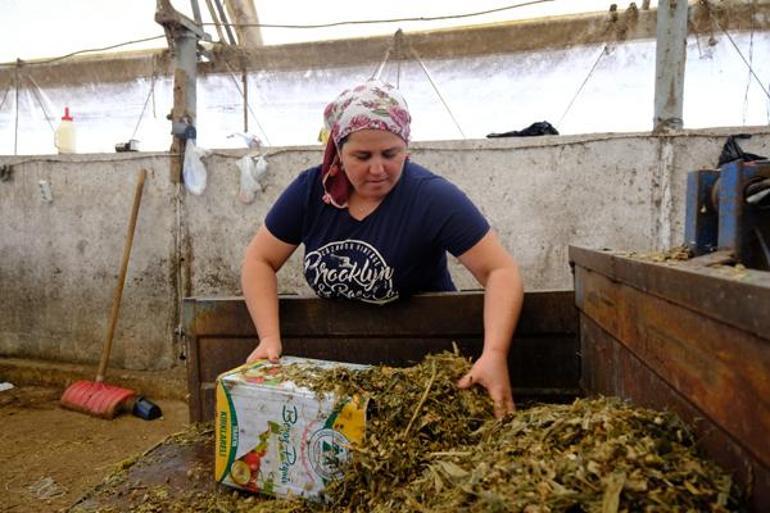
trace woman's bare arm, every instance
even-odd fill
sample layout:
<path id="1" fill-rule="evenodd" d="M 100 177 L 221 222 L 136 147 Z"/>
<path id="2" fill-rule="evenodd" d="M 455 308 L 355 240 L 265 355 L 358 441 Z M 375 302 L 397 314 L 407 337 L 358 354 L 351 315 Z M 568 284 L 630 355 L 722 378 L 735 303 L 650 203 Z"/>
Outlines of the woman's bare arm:
<path id="1" fill-rule="evenodd" d="M 513 400 L 507 363 L 507 359 L 510 345 L 523 303 L 523 286 L 517 264 L 502 245 L 494 232 L 490 230 L 476 245 L 458 257 L 460 261 L 475 277 L 485 289 L 484 302 L 484 341 L 482 355 L 474 364 L 470 372 L 461 379 L 458 385 L 463 389 L 478 383 L 486 388 L 495 405 L 495 414 L 500 416 L 515 409 Z"/>
<path id="2" fill-rule="evenodd" d="M 249 356 L 247 362 L 263 358 L 267 358 L 274 361 L 280 357 L 282 350 L 279 322 L 277 280 L 276 274 L 298 246 L 283 242 L 271 234 L 264 224 L 258 231 L 246 249 L 242 266 L 241 280 L 244 297 L 249 311 L 259 336 L 259 344 Z"/>

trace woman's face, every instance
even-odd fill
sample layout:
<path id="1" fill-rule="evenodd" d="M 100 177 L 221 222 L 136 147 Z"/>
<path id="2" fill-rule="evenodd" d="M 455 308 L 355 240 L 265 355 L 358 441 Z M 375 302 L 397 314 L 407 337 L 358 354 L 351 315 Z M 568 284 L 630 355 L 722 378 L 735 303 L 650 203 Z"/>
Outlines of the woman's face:
<path id="1" fill-rule="evenodd" d="M 384 198 L 392 189 L 400 178 L 407 155 L 405 140 L 388 131 L 375 129 L 366 129 L 351 133 L 347 138 L 340 151 L 340 158 L 344 172 L 355 189 L 355 193 L 363 199 L 375 200 Z"/>

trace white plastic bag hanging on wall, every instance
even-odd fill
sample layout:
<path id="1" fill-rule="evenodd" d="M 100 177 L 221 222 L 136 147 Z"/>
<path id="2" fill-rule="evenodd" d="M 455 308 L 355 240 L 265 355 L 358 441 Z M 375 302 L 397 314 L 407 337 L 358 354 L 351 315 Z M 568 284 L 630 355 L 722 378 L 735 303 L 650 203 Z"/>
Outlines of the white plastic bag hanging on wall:
<path id="1" fill-rule="evenodd" d="M 262 191 L 262 187 L 259 181 L 266 172 L 268 167 L 267 162 L 263 156 L 257 157 L 248 154 L 238 160 L 236 164 L 240 171 L 240 185 L 239 200 L 243 203 L 248 204 L 253 202 L 257 195 L 257 193 Z"/>
<path id="2" fill-rule="evenodd" d="M 184 156 L 183 169 L 183 179 L 185 186 L 189 192 L 195 195 L 200 195 L 205 190 L 207 183 L 207 171 L 202 159 L 210 153 L 209 151 L 196 146 L 194 139 L 188 139 L 186 145 Z"/>

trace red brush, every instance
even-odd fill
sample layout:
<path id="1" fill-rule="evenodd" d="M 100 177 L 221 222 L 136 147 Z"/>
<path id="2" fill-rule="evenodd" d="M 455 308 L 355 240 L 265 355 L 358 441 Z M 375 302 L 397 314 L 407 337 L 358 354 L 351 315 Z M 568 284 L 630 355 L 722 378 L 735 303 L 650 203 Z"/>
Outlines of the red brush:
<path id="1" fill-rule="evenodd" d="M 127 409 L 127 405 L 135 399 L 137 393 L 133 390 L 100 382 L 81 380 L 70 385 L 65 391 L 60 400 L 61 405 L 67 408 L 96 416 L 110 419 L 115 417 L 119 412 Z"/>

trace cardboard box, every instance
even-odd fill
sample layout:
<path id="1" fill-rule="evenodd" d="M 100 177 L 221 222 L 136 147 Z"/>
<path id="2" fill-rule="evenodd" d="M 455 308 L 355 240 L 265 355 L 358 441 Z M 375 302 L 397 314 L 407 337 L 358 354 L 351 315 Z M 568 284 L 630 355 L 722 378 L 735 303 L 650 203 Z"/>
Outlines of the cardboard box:
<path id="1" fill-rule="evenodd" d="M 220 375 L 217 381 L 215 431 L 215 475 L 218 482 L 240 489 L 282 497 L 288 496 L 318 498 L 329 480 L 339 472 L 340 464 L 348 459 L 350 445 L 363 441 L 366 422 L 366 401 L 359 398 L 336 397 L 331 394 L 319 395 L 282 378 L 282 366 L 294 365 L 322 367 L 326 368 L 341 365 L 355 369 L 365 369 L 367 366 L 284 356 L 279 364 L 273 364 L 265 360 L 244 365 Z"/>

